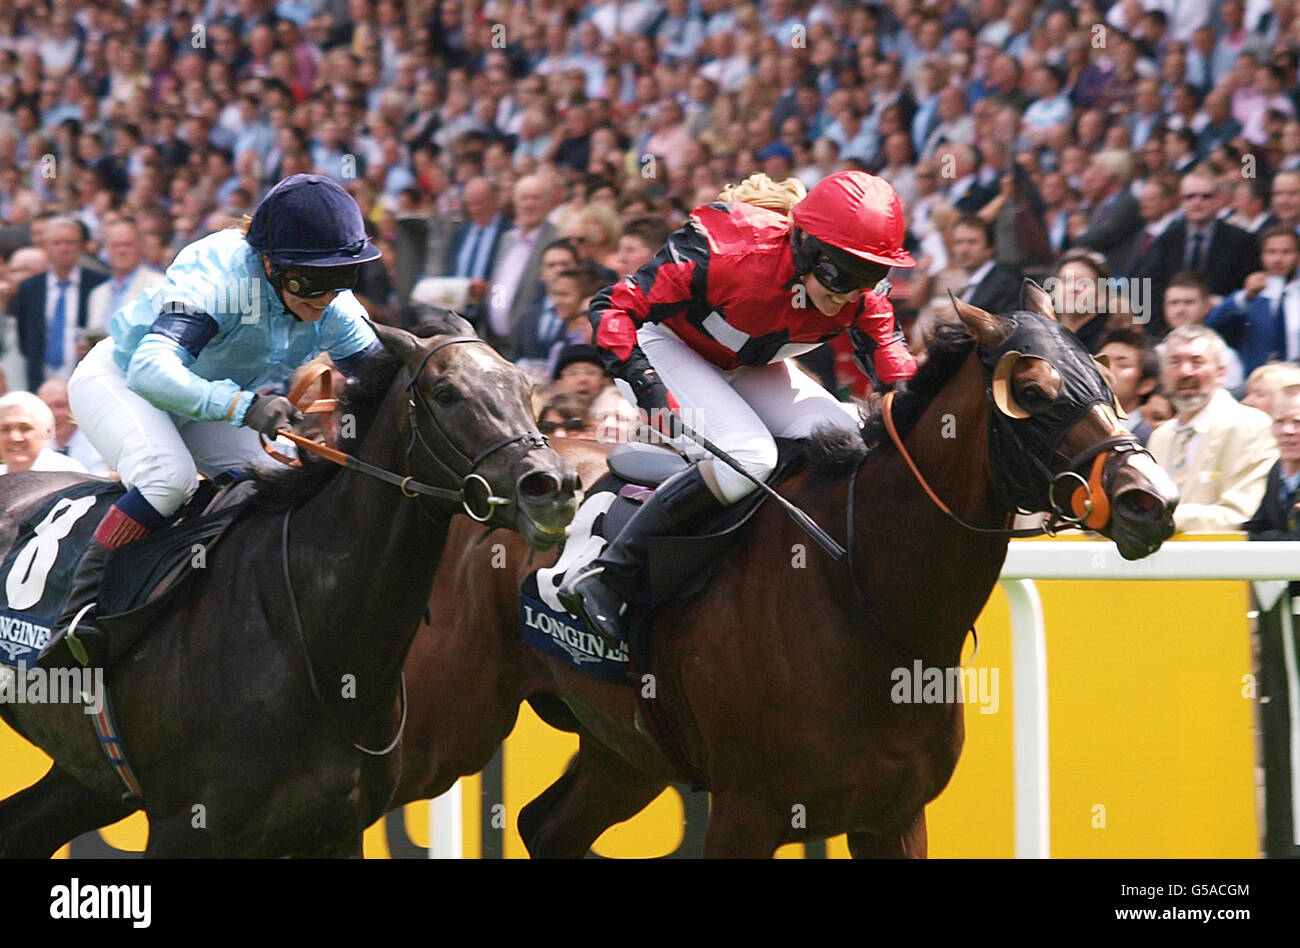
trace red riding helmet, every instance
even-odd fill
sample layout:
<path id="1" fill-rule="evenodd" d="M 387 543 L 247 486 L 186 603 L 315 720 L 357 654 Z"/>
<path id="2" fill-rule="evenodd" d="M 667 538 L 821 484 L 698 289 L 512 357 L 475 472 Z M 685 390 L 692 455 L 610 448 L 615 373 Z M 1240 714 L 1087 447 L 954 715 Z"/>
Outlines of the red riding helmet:
<path id="1" fill-rule="evenodd" d="M 832 173 L 814 186 L 792 210 L 793 225 L 822 245 L 836 249 L 861 260 L 892 267 L 913 268 L 917 262 L 903 247 L 905 228 L 902 202 L 893 187 L 883 179 L 855 169 Z"/>

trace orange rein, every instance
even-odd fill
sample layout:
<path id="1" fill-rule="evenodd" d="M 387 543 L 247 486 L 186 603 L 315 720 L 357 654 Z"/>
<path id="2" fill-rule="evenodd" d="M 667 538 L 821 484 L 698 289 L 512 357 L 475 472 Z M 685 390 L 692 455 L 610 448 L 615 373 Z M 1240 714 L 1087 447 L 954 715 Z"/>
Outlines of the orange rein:
<path id="1" fill-rule="evenodd" d="M 317 362 L 308 366 L 305 373 L 289 392 L 288 399 L 305 414 L 317 413 L 327 415 L 323 421 L 327 436 L 332 441 L 336 435 L 336 427 L 332 414 L 336 410 L 338 402 L 334 396 L 331 368 L 328 364 Z M 278 434 L 288 439 L 300 448 L 316 454 L 340 466 L 346 466 L 347 455 L 326 444 L 309 439 L 286 429 L 279 429 Z M 302 461 L 298 458 L 291 458 L 278 452 L 260 432 L 259 438 L 266 453 L 279 462 L 292 467 L 302 467 Z M 314 384 L 319 384 L 321 397 L 304 404 L 306 394 Z"/>
<path id="2" fill-rule="evenodd" d="M 1095 457 L 1087 483 L 1082 484 L 1071 494 L 1070 503 L 1073 512 L 1083 525 L 1093 530 L 1100 530 L 1109 521 L 1110 513 L 1109 501 L 1102 486 L 1102 477 L 1105 461 L 1110 452 L 1102 451 Z M 891 390 L 885 394 L 882 405 L 883 421 L 892 442 L 898 450 L 916 479 L 936 506 L 946 515 L 962 522 L 935 493 L 917 467 L 899 436 L 892 417 L 892 404 L 895 392 Z M 1044 531 L 1026 531 L 1025 535 Z"/>

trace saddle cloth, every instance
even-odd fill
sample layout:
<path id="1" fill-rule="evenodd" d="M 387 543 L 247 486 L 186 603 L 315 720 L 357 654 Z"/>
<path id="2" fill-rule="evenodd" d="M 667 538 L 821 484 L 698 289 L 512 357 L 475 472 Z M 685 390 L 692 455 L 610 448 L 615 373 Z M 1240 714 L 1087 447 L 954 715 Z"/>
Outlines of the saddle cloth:
<path id="1" fill-rule="evenodd" d="M 609 460 L 611 470 L 590 489 L 573 521 L 555 566 L 535 570 L 524 579 L 520 592 L 520 627 L 523 642 L 534 649 L 560 659 L 601 680 L 634 685 L 628 659 L 640 670 L 650 667 L 650 636 L 643 634 L 655 609 L 667 602 L 688 598 L 702 590 L 740 529 L 762 505 L 768 496 L 759 489 L 724 510 L 694 536 L 654 537 L 649 542 L 650 601 L 645 605 L 630 604 L 625 624 L 630 641 L 615 650 L 563 609 L 556 594 L 567 574 L 583 569 L 595 560 L 652 492 L 651 487 L 686 466 L 684 461 L 662 448 L 628 443 L 612 450 Z M 778 465 L 768 483 L 777 484 L 798 470 L 804 458 L 798 441 L 778 440 Z"/>
<path id="2" fill-rule="evenodd" d="M 0 664 L 33 666 L 53 634 L 53 627 L 62 614 L 75 570 L 102 517 L 125 491 L 119 482 L 96 480 L 78 484 L 43 500 L 24 521 L 11 548 L 0 565 L 5 584 L 0 592 Z M 204 567 L 211 547 L 251 502 L 251 483 L 238 484 L 213 500 L 218 490 L 206 483 L 181 513 L 177 524 L 120 548 L 109 555 L 98 599 L 97 618 L 110 640 L 110 655 L 121 656 L 192 572 Z"/>

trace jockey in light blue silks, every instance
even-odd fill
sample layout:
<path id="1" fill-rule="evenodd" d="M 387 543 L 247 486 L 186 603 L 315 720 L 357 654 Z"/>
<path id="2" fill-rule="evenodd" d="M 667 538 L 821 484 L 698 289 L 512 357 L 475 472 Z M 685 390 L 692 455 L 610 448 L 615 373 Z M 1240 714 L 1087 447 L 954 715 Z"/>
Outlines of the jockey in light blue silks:
<path id="1" fill-rule="evenodd" d="M 212 477 L 264 462 L 257 434 L 269 437 L 302 417 L 286 397 L 256 393 L 286 381 L 295 370 L 325 352 L 349 376 L 381 346 L 352 290 L 361 264 L 381 256 L 366 236 L 361 211 L 351 196 L 328 177 L 298 174 L 279 182 L 258 205 L 245 234 L 239 226 L 206 236 L 181 250 L 161 281 L 111 315 L 109 338 L 98 344 L 76 369 L 69 382 L 69 402 L 81 428 L 129 490 L 101 521 L 78 567 L 65 608 L 45 657 L 66 630 L 68 650 L 82 664 L 92 664 L 103 638 L 91 621 L 100 575 L 110 552 L 163 526 L 197 490 L 199 473 Z"/>

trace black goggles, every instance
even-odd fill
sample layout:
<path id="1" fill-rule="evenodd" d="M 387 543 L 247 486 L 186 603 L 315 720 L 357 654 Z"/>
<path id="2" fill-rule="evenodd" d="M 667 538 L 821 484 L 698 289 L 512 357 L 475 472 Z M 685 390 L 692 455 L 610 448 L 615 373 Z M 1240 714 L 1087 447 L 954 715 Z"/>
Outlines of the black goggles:
<path id="1" fill-rule="evenodd" d="M 886 276 L 889 267 L 865 263 L 863 267 L 871 269 L 867 273 L 851 271 L 823 253 L 811 267 L 811 271 L 821 285 L 832 294 L 845 295 L 858 290 L 865 290 L 873 288 Z"/>
<path id="2" fill-rule="evenodd" d="M 302 298 L 316 298 L 332 292 L 355 288 L 359 273 L 359 265 L 347 265 L 337 267 L 312 268 L 301 271 L 280 271 L 281 282 L 284 289 L 292 295 Z"/>

